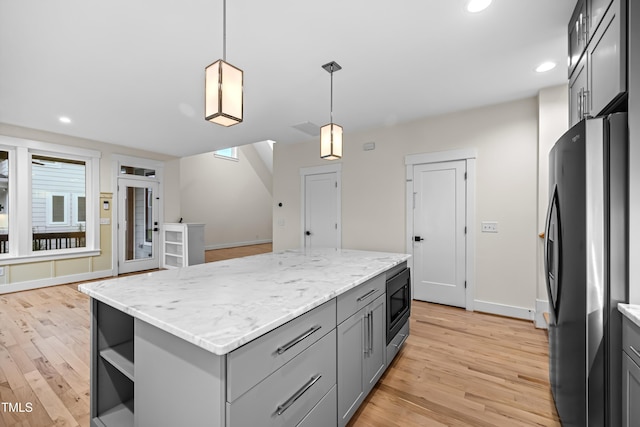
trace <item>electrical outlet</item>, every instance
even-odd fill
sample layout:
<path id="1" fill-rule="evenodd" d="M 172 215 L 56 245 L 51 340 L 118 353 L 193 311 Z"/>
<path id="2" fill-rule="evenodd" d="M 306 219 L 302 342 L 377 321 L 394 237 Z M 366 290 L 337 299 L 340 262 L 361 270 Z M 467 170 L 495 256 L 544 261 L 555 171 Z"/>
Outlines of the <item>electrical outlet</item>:
<path id="1" fill-rule="evenodd" d="M 481 231 L 484 233 L 498 233 L 498 223 L 495 221 L 483 221 L 481 224 Z"/>
<path id="2" fill-rule="evenodd" d="M 4 276 L 4 267 L 0 267 L 0 276 Z"/>

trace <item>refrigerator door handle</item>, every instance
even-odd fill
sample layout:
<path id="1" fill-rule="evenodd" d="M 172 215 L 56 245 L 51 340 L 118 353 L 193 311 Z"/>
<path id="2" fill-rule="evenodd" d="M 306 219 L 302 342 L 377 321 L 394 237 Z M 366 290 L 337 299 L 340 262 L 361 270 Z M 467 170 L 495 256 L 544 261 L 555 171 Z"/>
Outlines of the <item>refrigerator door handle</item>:
<path id="1" fill-rule="evenodd" d="M 557 319 L 557 300 L 559 277 L 555 277 L 559 275 L 561 260 L 561 230 L 558 200 L 558 189 L 557 184 L 554 184 L 551 198 L 548 207 L 545 228 L 544 253 L 545 280 L 550 300 L 551 306 Z M 554 213 L 555 211 L 555 230 L 551 229 Z M 552 288 L 551 277 L 555 273 L 554 280 L 555 292 Z"/>

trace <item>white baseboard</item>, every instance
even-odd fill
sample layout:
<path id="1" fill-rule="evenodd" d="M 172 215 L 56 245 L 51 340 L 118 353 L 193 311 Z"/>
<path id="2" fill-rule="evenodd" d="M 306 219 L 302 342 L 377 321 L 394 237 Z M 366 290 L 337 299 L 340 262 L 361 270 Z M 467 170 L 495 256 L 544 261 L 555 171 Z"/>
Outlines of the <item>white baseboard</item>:
<path id="1" fill-rule="evenodd" d="M 549 302 L 546 300 L 542 300 L 536 299 L 535 322 L 535 327 L 542 329 L 548 329 L 548 325 L 543 315 L 544 313 L 549 311 Z"/>
<path id="2" fill-rule="evenodd" d="M 266 239 L 264 240 L 259 240 L 239 242 L 226 243 L 222 244 L 206 245 L 205 250 L 223 249 L 244 246 L 256 245 L 259 244 L 272 243 L 272 239 Z"/>
<path id="3" fill-rule="evenodd" d="M 111 277 L 114 275 L 113 270 L 102 270 L 93 272 L 83 273 L 56 277 L 36 280 L 13 283 L 0 285 L 0 294 L 16 292 L 46 287 L 59 285 L 83 281 Z"/>
<path id="4" fill-rule="evenodd" d="M 530 309 L 483 301 L 475 300 L 474 303 L 474 310 L 487 313 L 516 318 L 528 320 L 534 320 L 534 311 Z"/>

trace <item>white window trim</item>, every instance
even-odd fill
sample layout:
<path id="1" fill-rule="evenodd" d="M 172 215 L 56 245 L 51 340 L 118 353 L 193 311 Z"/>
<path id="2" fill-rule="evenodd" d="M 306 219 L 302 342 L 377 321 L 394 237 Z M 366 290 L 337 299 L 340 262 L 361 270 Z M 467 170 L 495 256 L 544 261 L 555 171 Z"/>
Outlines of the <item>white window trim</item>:
<path id="1" fill-rule="evenodd" d="M 41 261 L 68 258 L 95 256 L 100 254 L 99 191 L 100 159 L 101 155 L 99 151 L 0 135 L 0 147 L 9 152 L 9 197 L 10 201 L 9 212 L 9 232 L 11 240 L 9 254 L 0 254 L 0 265 L 8 265 L 33 261 Z M 32 221 L 31 158 L 33 154 L 64 158 L 74 160 L 80 160 L 85 162 L 86 211 L 86 223 L 91 225 L 85 228 L 86 236 L 86 244 L 84 248 L 75 248 L 59 250 L 41 251 L 32 251 L 32 240 L 33 236 Z M 18 168 L 18 165 L 28 165 L 24 167 Z M 22 197 L 18 198 L 19 193 Z"/>

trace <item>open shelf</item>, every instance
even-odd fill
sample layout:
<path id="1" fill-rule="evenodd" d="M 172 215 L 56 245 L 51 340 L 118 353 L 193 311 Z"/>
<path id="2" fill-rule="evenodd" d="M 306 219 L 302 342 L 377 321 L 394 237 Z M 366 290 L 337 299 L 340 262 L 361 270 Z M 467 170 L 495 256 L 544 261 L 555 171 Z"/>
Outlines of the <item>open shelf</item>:
<path id="1" fill-rule="evenodd" d="M 119 404 L 100 415 L 97 419 L 100 423 L 95 423 L 98 425 L 102 424 L 106 427 L 123 427 L 134 426 L 134 410 L 133 412 L 134 403 L 133 399 L 126 402 Z"/>
<path id="2" fill-rule="evenodd" d="M 100 351 L 100 356 L 132 381 L 134 381 L 134 350 L 133 341 L 129 341 Z"/>

